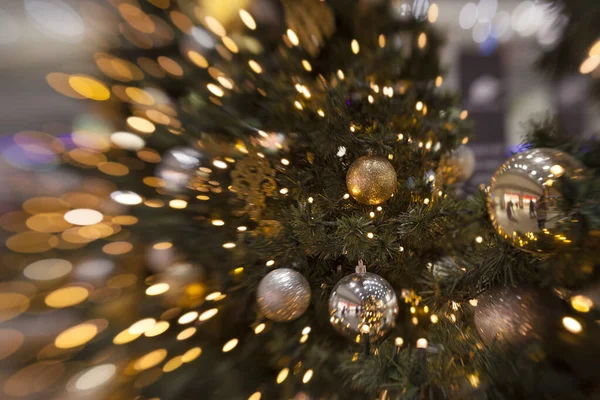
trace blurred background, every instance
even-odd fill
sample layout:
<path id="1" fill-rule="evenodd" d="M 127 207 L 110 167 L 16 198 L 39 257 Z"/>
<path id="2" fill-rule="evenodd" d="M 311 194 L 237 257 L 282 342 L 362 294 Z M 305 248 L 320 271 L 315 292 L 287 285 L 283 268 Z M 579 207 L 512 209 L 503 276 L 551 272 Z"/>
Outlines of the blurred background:
<path id="1" fill-rule="evenodd" d="M 595 106 L 587 90 L 591 77 L 575 73 L 557 80 L 541 72 L 534 65 L 542 51 L 555 46 L 566 23 L 565 18 L 551 11 L 549 6 L 540 2 L 509 0 L 484 0 L 473 2 L 457 0 L 425 0 L 399 1 L 393 5 L 400 18 L 408 14 L 431 19 L 448 41 L 443 48 L 442 63 L 446 70 L 443 85 L 450 90 L 461 93 L 462 103 L 475 123 L 475 138 L 470 144 L 476 155 L 476 170 L 470 186 L 488 181 L 495 169 L 503 162 L 508 151 L 516 150 L 521 140 L 521 123 L 532 117 L 553 113 L 560 116 L 564 125 L 574 133 L 589 135 L 600 127 L 600 116 L 593 112 Z M 0 49 L 3 55 L 0 60 L 0 131 L 3 136 L 26 130 L 40 130 L 51 134 L 68 133 L 74 122 L 91 104 L 59 94 L 70 89 L 60 87 L 60 77 L 51 73 L 94 73 L 93 54 L 114 40 L 119 31 L 117 14 L 105 8 L 106 1 L 32 0 L 10 0 L 0 3 Z M 429 13 L 432 4 L 437 11 Z"/>

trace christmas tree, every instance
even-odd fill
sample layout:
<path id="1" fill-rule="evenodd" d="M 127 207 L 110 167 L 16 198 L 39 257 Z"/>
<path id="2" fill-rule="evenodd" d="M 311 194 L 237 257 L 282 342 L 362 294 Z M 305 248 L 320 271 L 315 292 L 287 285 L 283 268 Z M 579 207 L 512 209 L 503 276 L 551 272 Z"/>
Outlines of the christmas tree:
<path id="1" fill-rule="evenodd" d="M 60 229 L 60 244 L 41 251 L 47 263 L 56 250 L 81 266 L 101 250 L 114 266 L 103 275 L 97 259 L 78 279 L 87 283 L 47 285 L 46 307 L 70 310 L 75 306 L 82 322 L 60 333 L 43 360 L 83 359 L 66 384 L 67 392 L 93 393 L 101 398 L 228 399 L 426 399 L 597 398 L 598 319 L 597 232 L 600 226 L 597 142 L 573 140 L 554 119 L 530 122 L 526 127 L 522 152 L 512 155 L 477 193 L 464 193 L 460 187 L 473 173 L 474 154 L 468 147 L 470 124 L 457 96 L 444 90 L 439 54 L 442 38 L 433 28 L 438 8 L 393 1 L 206 1 L 110 1 L 109 12 L 119 17 L 120 35 L 106 52 L 94 54 L 105 81 L 81 75 L 72 87 L 81 96 L 94 99 L 110 86 L 113 113 L 121 116 L 106 148 L 93 130 L 82 130 L 64 157 L 67 163 L 111 179 L 91 181 L 85 189 L 104 201 L 102 206 L 89 205 L 89 197 L 62 197 L 54 209 L 70 224 Z M 27 259 L 24 275 L 35 280 L 37 268 Z M 18 239 L 8 240 L 9 250 L 26 253 Z"/>

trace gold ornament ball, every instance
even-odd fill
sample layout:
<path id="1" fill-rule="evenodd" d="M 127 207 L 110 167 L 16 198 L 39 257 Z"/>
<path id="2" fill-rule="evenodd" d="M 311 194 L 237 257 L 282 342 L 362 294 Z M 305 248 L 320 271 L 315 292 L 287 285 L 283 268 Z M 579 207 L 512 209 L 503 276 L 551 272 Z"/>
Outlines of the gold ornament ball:
<path id="1" fill-rule="evenodd" d="M 349 192 L 356 201 L 362 204 L 369 205 L 378 205 L 388 200 L 393 194 L 397 185 L 397 177 L 396 172 L 392 164 L 387 160 L 381 157 L 373 156 L 363 156 L 352 163 L 347 173 L 346 182 Z"/>
<path id="2" fill-rule="evenodd" d="M 574 242 L 574 234 L 568 231 L 564 221 L 569 215 L 569 210 L 565 208 L 566 202 L 559 188 L 567 180 L 579 180 L 585 176 L 584 167 L 574 158 L 568 154 L 555 149 L 539 148 L 530 150 L 514 155 L 501 166 L 492 177 L 488 197 L 488 213 L 497 233 L 514 246 L 528 252 L 539 253 L 546 253 Z"/>

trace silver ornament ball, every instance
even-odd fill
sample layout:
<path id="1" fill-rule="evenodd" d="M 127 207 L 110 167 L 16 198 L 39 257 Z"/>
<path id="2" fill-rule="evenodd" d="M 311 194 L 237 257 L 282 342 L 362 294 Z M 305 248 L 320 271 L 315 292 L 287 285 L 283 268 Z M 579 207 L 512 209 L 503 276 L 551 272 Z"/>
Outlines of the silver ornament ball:
<path id="1" fill-rule="evenodd" d="M 329 298 L 330 322 L 337 331 L 351 340 L 356 340 L 364 324 L 369 326 L 369 335 L 371 340 L 376 340 L 384 336 L 390 329 L 394 327 L 399 308 L 396 295 L 391 285 L 379 275 L 366 272 L 357 272 L 341 279 L 334 287 Z"/>
<path id="2" fill-rule="evenodd" d="M 557 298 L 538 289 L 505 287 L 493 289 L 477 298 L 477 304 L 474 308 L 474 320 L 477 331 L 485 344 L 489 345 L 497 341 L 500 345 L 518 345 L 530 340 L 543 338 L 551 329 L 553 317 L 560 306 Z"/>
<path id="3" fill-rule="evenodd" d="M 492 178 L 488 195 L 488 210 L 491 220 L 499 235 L 516 247 L 529 252 L 542 253 L 550 252 L 561 246 L 569 245 L 573 240 L 565 230 L 564 219 L 569 216 L 563 196 L 558 189 L 562 180 L 567 179 L 578 180 L 584 176 L 584 168 L 578 161 L 568 154 L 554 149 L 541 148 L 528 150 L 513 156 L 498 169 Z"/>
<path id="4" fill-rule="evenodd" d="M 437 174 L 441 179 L 442 183 L 451 185 L 465 182 L 473 175 L 475 168 L 475 155 L 472 149 L 466 145 L 463 145 L 443 156 L 440 162 Z"/>
<path id="5" fill-rule="evenodd" d="M 304 276 L 295 270 L 287 268 L 280 268 L 270 272 L 260 281 L 257 291 L 257 302 L 260 312 L 267 318 L 273 321 L 280 322 L 285 322 L 295 320 L 305 313 L 310 303 L 311 293 L 310 285 Z"/>
<path id="6" fill-rule="evenodd" d="M 196 150 L 188 147 L 176 147 L 167 151 L 162 157 L 162 159 L 156 170 L 156 175 L 160 178 L 164 180 L 166 190 L 173 193 L 178 193 L 184 191 L 192 178 L 196 175 L 201 164 L 202 154 Z"/>

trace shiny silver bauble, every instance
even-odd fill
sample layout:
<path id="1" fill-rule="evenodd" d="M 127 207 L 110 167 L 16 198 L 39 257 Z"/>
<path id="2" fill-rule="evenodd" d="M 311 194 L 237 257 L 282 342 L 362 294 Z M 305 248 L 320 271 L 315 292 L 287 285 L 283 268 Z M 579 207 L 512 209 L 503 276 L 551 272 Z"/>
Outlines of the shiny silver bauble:
<path id="1" fill-rule="evenodd" d="M 310 285 L 304 276 L 295 270 L 287 268 L 280 268 L 270 272 L 260 281 L 257 291 L 257 302 L 260 312 L 267 318 L 273 321 L 280 322 L 285 322 L 295 320 L 305 313 L 310 303 L 311 293 Z"/>
<path id="2" fill-rule="evenodd" d="M 371 340 L 375 340 L 384 336 L 390 329 L 394 327 L 399 308 L 396 295 L 391 285 L 379 275 L 366 272 L 359 272 L 344 277 L 334 287 L 329 298 L 330 323 L 338 332 L 354 341 L 358 340 L 363 324 L 368 326 Z"/>
<path id="3" fill-rule="evenodd" d="M 568 246 L 574 239 L 565 228 L 565 223 L 570 214 L 562 193 L 558 189 L 563 181 L 581 179 L 584 174 L 584 168 L 578 161 L 568 154 L 555 149 L 540 148 L 528 150 L 513 156 L 498 169 L 491 180 L 488 198 L 488 212 L 497 232 L 511 244 L 525 251 L 539 253 L 551 252 L 561 246 Z"/>
<path id="4" fill-rule="evenodd" d="M 186 189 L 191 179 L 197 175 L 199 166 L 201 166 L 202 154 L 196 150 L 188 147 L 175 147 L 163 154 L 162 159 L 156 170 L 156 175 L 166 183 L 164 187 L 168 192 L 175 193 L 180 193 Z"/>

